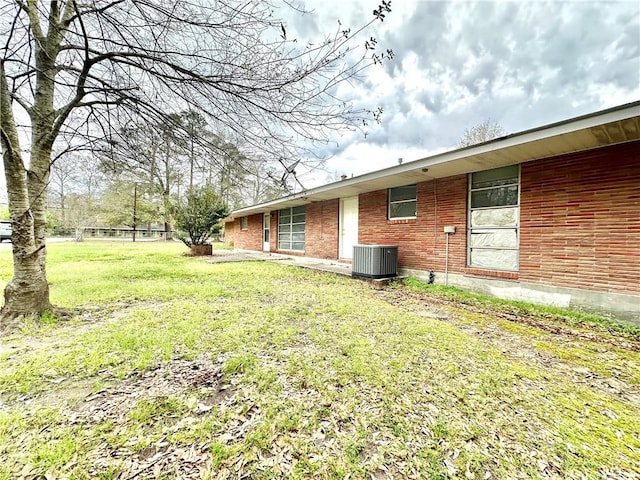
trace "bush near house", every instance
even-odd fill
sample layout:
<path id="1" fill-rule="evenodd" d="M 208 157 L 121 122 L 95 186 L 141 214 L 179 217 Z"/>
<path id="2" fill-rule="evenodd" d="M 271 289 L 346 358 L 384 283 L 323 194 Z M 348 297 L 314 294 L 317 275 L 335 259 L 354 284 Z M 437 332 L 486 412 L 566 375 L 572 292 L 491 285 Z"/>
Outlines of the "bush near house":
<path id="1" fill-rule="evenodd" d="M 201 247 L 207 245 L 210 238 L 215 234 L 219 233 L 222 228 L 220 221 L 227 216 L 229 212 L 228 208 L 219 198 L 211 186 L 191 188 L 184 199 L 180 199 L 174 202 L 171 209 L 175 222 L 178 238 L 190 248 L 194 254 L 202 253 L 211 255 L 211 247 L 204 251 Z"/>

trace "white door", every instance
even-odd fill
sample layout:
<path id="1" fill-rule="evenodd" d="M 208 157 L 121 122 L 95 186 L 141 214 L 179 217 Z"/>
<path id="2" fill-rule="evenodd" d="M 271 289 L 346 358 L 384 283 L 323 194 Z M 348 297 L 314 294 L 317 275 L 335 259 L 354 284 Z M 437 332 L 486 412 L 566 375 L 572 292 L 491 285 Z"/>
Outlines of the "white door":
<path id="1" fill-rule="evenodd" d="M 270 251 L 270 213 L 265 213 L 263 219 L 263 251 L 268 252 Z"/>
<path id="2" fill-rule="evenodd" d="M 352 259 L 353 253 L 353 245 L 358 244 L 358 196 L 340 199 L 340 258 L 345 259 Z"/>

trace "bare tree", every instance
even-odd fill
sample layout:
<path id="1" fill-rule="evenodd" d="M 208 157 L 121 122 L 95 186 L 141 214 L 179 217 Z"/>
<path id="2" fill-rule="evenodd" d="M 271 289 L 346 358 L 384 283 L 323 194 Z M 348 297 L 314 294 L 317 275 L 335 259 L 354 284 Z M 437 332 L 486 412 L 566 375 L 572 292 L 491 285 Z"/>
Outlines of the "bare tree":
<path id="1" fill-rule="evenodd" d="M 70 227 L 67 216 L 69 209 L 68 199 L 72 196 L 76 198 L 84 195 L 94 201 L 103 179 L 98 169 L 98 164 L 95 158 L 85 153 L 77 152 L 60 155 L 52 165 L 50 171 L 49 194 L 48 208 L 49 212 L 55 212 L 59 226 L 66 228 Z M 76 220 L 78 217 L 77 212 L 72 214 Z"/>
<path id="2" fill-rule="evenodd" d="M 97 218 L 96 199 L 88 193 L 83 193 L 73 193 L 69 194 L 66 200 L 68 209 L 67 213 L 65 226 L 74 232 L 74 240 L 80 242 L 84 241 L 85 228 L 97 225 Z"/>
<path id="3" fill-rule="evenodd" d="M 202 164 L 202 156 L 204 156 L 202 150 L 198 148 L 199 144 L 198 140 L 201 136 L 206 138 L 209 132 L 206 132 L 207 127 L 206 122 L 202 115 L 192 110 L 180 114 L 180 121 L 187 135 L 185 145 L 188 156 L 189 172 L 189 192 L 194 188 L 194 176 L 198 168 L 199 158 Z"/>
<path id="4" fill-rule="evenodd" d="M 490 119 L 488 119 L 470 128 L 471 129 L 466 129 L 462 137 L 459 142 L 458 147 L 464 147 L 474 145 L 488 141 L 505 135 L 506 131 L 497 123 Z"/>
<path id="5" fill-rule="evenodd" d="M 50 189 L 49 211 L 53 210 L 58 212 L 58 219 L 61 225 L 67 227 L 66 202 L 67 198 L 72 191 L 78 175 L 81 171 L 72 156 L 59 158 L 51 170 L 50 177 Z"/>
<path id="6" fill-rule="evenodd" d="M 57 220 L 57 225 L 65 230 L 74 230 L 76 241 L 82 241 L 85 227 L 95 226 L 97 218 L 96 205 L 104 178 L 98 168 L 98 164 L 95 158 L 87 153 L 75 152 L 68 152 L 58 156 L 55 162 L 51 167 L 50 172 L 48 212 Z"/>
<path id="7" fill-rule="evenodd" d="M 16 0 L 0 5 L 0 34 L 4 41 L 0 58 L 0 135 L 13 231 L 13 277 L 5 289 L 0 326 L 24 315 L 52 310 L 46 274 L 46 200 L 53 146 L 62 139 L 72 146 L 81 134 L 93 138 L 109 137 L 112 126 L 124 126 L 130 118 L 166 118 L 168 112 L 198 110 L 227 138 L 226 131 L 242 137 L 250 147 L 278 159 L 286 175 L 291 163 L 305 157 L 301 141 L 326 141 L 329 131 L 358 126 L 368 114 L 335 97 L 338 86 L 357 77 L 365 68 L 391 56 L 393 52 L 377 53 L 375 39 L 368 39 L 359 55 L 354 54 L 354 37 L 390 12 L 390 3 L 383 0 L 368 23 L 352 31 L 340 25 L 334 34 L 314 43 L 303 43 L 287 37 L 286 25 L 273 15 L 274 5 L 269 1 L 138 0 L 129 2 L 121 0 Z M 23 151 L 19 131 L 23 116 L 27 119 L 30 148 Z"/>
<path id="8" fill-rule="evenodd" d="M 171 195 L 183 180 L 185 165 L 183 161 L 189 153 L 187 142 L 182 138 L 175 135 L 172 127 L 173 123 L 159 122 L 147 122 L 129 125 L 110 137 L 111 147 L 108 151 L 108 156 L 101 158 L 102 168 L 116 175 L 121 179 L 127 179 L 133 183 L 140 183 L 147 186 L 149 191 L 153 192 L 161 198 L 163 206 L 163 215 L 165 230 L 165 238 L 170 238 L 171 226 L 169 208 Z"/>
<path id="9" fill-rule="evenodd" d="M 273 165 L 267 159 L 259 157 L 252 160 L 248 167 L 249 174 L 244 177 L 244 181 L 240 185 L 241 198 L 234 203 L 230 201 L 230 205 L 235 208 L 272 200 L 290 193 L 286 185 L 282 184 L 281 179 L 276 178 L 273 171 L 269 168 Z"/>
<path id="10" fill-rule="evenodd" d="M 101 225 L 109 227 L 120 227 L 124 226 L 133 227 L 145 224 L 150 231 L 152 223 L 158 223 L 164 218 L 162 214 L 162 206 L 157 203 L 155 193 L 149 185 L 137 185 L 133 182 L 119 179 L 109 183 L 98 201 L 98 220 Z"/>
<path id="11" fill-rule="evenodd" d="M 193 113 L 187 112 L 179 115 L 189 135 L 183 142 L 188 153 L 190 169 L 189 191 L 196 185 L 212 186 L 221 200 L 233 209 L 250 203 L 257 203 L 290 193 L 289 184 L 282 181 L 282 171 L 277 176 L 273 173 L 278 170 L 278 161 L 265 155 L 245 152 L 252 150 L 243 148 L 243 139 L 235 137 L 236 144 L 209 130 L 207 124 L 197 123 L 198 131 L 193 133 Z"/>

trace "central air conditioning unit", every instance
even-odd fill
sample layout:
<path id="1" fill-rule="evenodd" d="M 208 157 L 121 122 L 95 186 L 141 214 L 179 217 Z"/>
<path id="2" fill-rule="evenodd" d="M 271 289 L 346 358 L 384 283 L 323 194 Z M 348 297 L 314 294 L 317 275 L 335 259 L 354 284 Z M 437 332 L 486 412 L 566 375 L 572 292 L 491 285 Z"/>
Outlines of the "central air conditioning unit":
<path id="1" fill-rule="evenodd" d="M 397 276 L 397 268 L 398 246 L 394 245 L 353 245 L 352 276 L 376 279 L 393 277 Z"/>

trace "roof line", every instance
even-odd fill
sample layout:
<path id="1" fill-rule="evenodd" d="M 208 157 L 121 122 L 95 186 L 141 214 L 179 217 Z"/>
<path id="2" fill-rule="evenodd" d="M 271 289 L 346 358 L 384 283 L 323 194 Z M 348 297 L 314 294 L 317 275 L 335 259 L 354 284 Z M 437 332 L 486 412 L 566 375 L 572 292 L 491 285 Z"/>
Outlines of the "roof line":
<path id="1" fill-rule="evenodd" d="M 257 209 L 265 209 L 289 201 L 304 199 L 309 196 L 325 192 L 342 187 L 358 184 L 368 180 L 372 180 L 392 174 L 409 172 L 418 168 L 431 166 L 516 145 L 522 145 L 533 141 L 599 125 L 640 115 L 640 100 L 611 108 L 511 134 L 481 143 L 456 149 L 425 157 L 353 177 L 312 188 L 270 201 L 241 208 L 231 212 L 229 218 L 243 215 L 243 211 L 253 211 Z M 571 125 L 575 128 L 566 128 Z"/>

